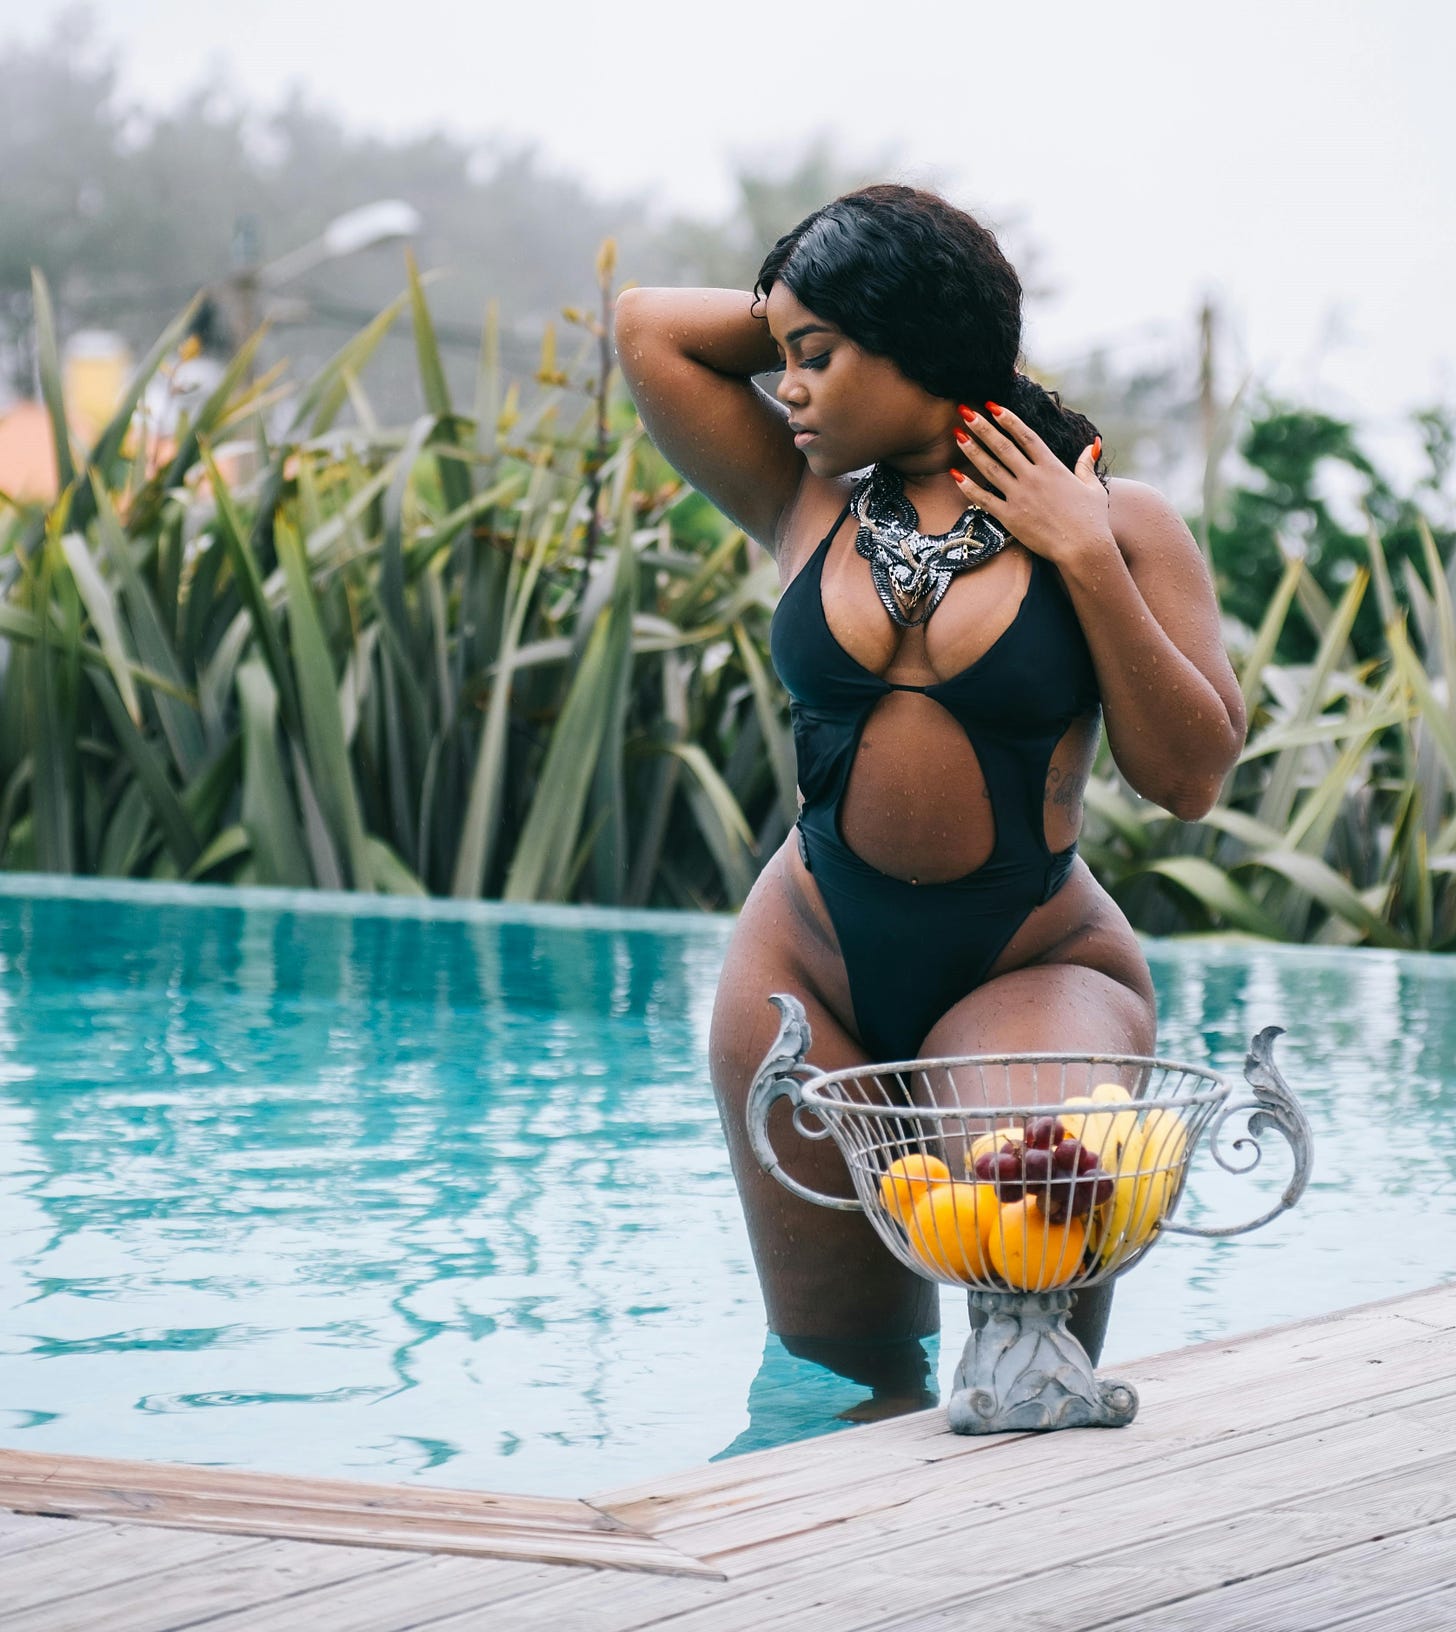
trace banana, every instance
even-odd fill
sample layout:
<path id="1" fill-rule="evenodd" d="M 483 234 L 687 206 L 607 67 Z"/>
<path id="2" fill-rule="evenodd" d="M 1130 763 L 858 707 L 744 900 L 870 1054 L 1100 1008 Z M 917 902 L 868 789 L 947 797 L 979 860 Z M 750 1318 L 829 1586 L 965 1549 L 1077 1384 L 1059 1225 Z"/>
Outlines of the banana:
<path id="1" fill-rule="evenodd" d="M 1142 1167 L 1155 1170 L 1147 1176 L 1141 1215 L 1134 1217 L 1133 1228 L 1143 1240 L 1156 1229 L 1171 1207 L 1184 1168 L 1187 1148 L 1187 1135 L 1180 1113 L 1161 1106 L 1150 1112 L 1144 1122 Z"/>
<path id="2" fill-rule="evenodd" d="M 967 1175 L 973 1175 L 976 1160 L 982 1154 L 988 1152 L 999 1152 L 1008 1138 L 1019 1143 L 1020 1133 L 1010 1128 L 985 1132 L 976 1137 L 966 1150 L 964 1156 L 964 1165 Z"/>
<path id="3" fill-rule="evenodd" d="M 1108 1082 L 1094 1086 L 1090 1096 L 1096 1103 L 1134 1103 L 1133 1097 L 1129 1090 L 1120 1084 Z"/>
<path id="4" fill-rule="evenodd" d="M 1124 1153 L 1129 1140 L 1138 1127 L 1138 1112 L 1134 1109 L 1109 1115 L 1099 1108 L 1113 1104 L 1134 1103 L 1128 1091 L 1117 1084 L 1101 1084 L 1088 1096 L 1076 1096 L 1065 1101 L 1059 1118 L 1067 1132 L 1096 1154 L 1100 1165 L 1107 1172 L 1115 1176 L 1123 1164 Z M 1081 1114 L 1066 1114 L 1069 1107 L 1085 1107 Z M 1090 1115 L 1085 1112 L 1098 1107 L 1098 1114 Z"/>
<path id="5" fill-rule="evenodd" d="M 1188 1138 L 1179 1113 L 1164 1106 L 1149 1108 L 1124 1149 L 1104 1227 L 1100 1231 L 1099 1255 L 1110 1268 L 1139 1250 L 1159 1226 L 1173 1200 L 1183 1168 Z"/>

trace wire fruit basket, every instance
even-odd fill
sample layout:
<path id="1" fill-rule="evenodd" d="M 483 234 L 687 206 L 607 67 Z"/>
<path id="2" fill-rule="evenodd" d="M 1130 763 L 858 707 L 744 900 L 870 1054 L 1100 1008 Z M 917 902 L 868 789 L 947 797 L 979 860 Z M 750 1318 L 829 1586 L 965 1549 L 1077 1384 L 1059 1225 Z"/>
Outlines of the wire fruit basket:
<path id="1" fill-rule="evenodd" d="M 1129 1383 L 1099 1379 L 1065 1320 L 1077 1292 L 1126 1272 L 1164 1235 L 1230 1236 L 1257 1228 L 1296 1203 L 1308 1180 L 1312 1143 L 1306 1117 L 1272 1061 L 1279 1027 L 1268 1027 L 1254 1038 L 1244 1069 L 1253 1097 L 1235 1096 L 1233 1083 L 1215 1072 L 1156 1057 L 1124 1054 L 1024 1053 L 900 1061 L 821 1074 L 805 1062 L 812 1038 L 801 1003 L 779 993 L 780 1031 L 749 1092 L 748 1135 L 760 1164 L 789 1190 L 816 1205 L 863 1212 L 891 1253 L 919 1274 L 970 1293 L 972 1329 L 949 1402 L 950 1427 L 964 1433 L 1126 1424 L 1137 1414 L 1137 1393 Z M 1225 1171 L 1247 1173 L 1262 1160 L 1261 1134 L 1278 1131 L 1293 1153 L 1294 1171 L 1277 1205 L 1249 1223 L 1217 1228 L 1172 1221 L 1200 1138 Z M 768 1113 L 781 1097 L 792 1102 L 794 1127 L 807 1140 L 833 1139 L 855 1187 L 853 1197 L 831 1197 L 801 1184 L 783 1168 L 768 1136 Z M 1220 1138 L 1230 1120 L 1243 1115 L 1248 1129 L 1226 1156 Z"/>

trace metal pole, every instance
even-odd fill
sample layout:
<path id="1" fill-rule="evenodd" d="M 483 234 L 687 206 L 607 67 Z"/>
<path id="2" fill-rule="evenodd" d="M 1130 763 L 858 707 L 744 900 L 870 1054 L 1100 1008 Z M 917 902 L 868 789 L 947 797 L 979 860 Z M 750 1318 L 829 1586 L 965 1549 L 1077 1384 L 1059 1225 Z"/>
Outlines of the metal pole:
<path id="1" fill-rule="evenodd" d="M 258 218 L 250 213 L 236 217 L 231 254 L 232 270 L 228 281 L 233 331 L 233 351 L 237 351 L 257 329 L 260 323 L 261 269 L 261 236 Z M 253 379 L 251 365 L 248 371 L 248 383 Z"/>

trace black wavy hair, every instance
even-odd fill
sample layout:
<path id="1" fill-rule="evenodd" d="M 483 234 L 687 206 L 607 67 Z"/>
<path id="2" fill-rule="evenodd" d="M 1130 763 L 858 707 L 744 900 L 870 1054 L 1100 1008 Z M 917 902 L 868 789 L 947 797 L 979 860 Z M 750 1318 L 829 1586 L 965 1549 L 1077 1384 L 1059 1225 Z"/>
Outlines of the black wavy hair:
<path id="1" fill-rule="evenodd" d="M 865 350 L 890 358 L 907 377 L 934 395 L 978 408 L 988 400 L 1010 408 L 1036 431 L 1061 461 L 1071 467 L 1098 434 L 1094 424 L 1018 370 L 1022 327 L 1022 286 L 992 231 L 936 194 L 902 185 L 878 183 L 844 195 L 810 214 L 776 242 L 762 263 L 754 293 L 763 299 L 781 278 L 805 307 L 831 322 Z"/>

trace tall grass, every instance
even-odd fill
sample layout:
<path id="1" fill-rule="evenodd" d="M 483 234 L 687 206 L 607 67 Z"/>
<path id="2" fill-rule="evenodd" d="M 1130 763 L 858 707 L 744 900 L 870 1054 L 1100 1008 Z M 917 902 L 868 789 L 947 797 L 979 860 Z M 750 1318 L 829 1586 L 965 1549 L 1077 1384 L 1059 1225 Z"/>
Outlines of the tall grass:
<path id="1" fill-rule="evenodd" d="M 605 327 L 614 274 L 609 253 L 598 266 L 601 311 L 576 315 L 582 355 L 563 369 L 549 332 L 535 382 L 502 380 L 493 317 L 486 322 L 473 404 L 452 401 L 420 279 L 296 393 L 250 375 L 251 347 L 173 441 L 160 447 L 137 411 L 143 388 L 176 349 L 186 317 L 158 342 L 110 426 L 89 450 L 72 446 L 44 283 L 37 279 L 40 362 L 64 491 L 43 514 L 11 509 L 0 525 L 5 673 L 0 681 L 0 864 L 12 868 L 546 900 L 717 907 L 739 902 L 792 819 L 792 778 L 784 715 L 761 660 L 775 576 L 744 536 L 719 522 L 703 534 L 701 509 L 660 464 L 610 380 Z M 402 432 L 378 429 L 360 376 L 383 335 L 398 321 L 412 323 L 424 412 Z M 337 425 L 347 402 L 357 425 Z"/>
<path id="2" fill-rule="evenodd" d="M 1250 719 L 1249 740 L 1213 811 L 1198 823 L 1184 825 L 1129 793 L 1104 753 L 1089 790 L 1083 849 L 1092 867 L 1139 928 L 1159 933 L 1221 928 L 1279 940 L 1456 950 L 1456 563 L 1444 567 L 1428 527 L 1422 529 L 1425 574 L 1407 571 L 1403 609 L 1395 596 L 1378 534 L 1369 533 L 1369 569 L 1357 571 L 1337 605 L 1330 605 L 1309 580 L 1303 562 L 1291 559 L 1263 620 L 1240 657 L 1239 674 Z M 1355 616 L 1371 594 L 1376 595 L 1385 631 L 1385 650 L 1377 660 L 1356 662 L 1349 643 Z M 1286 618 L 1304 617 L 1319 643 L 1309 665 L 1278 665 L 1272 659 Z"/>

